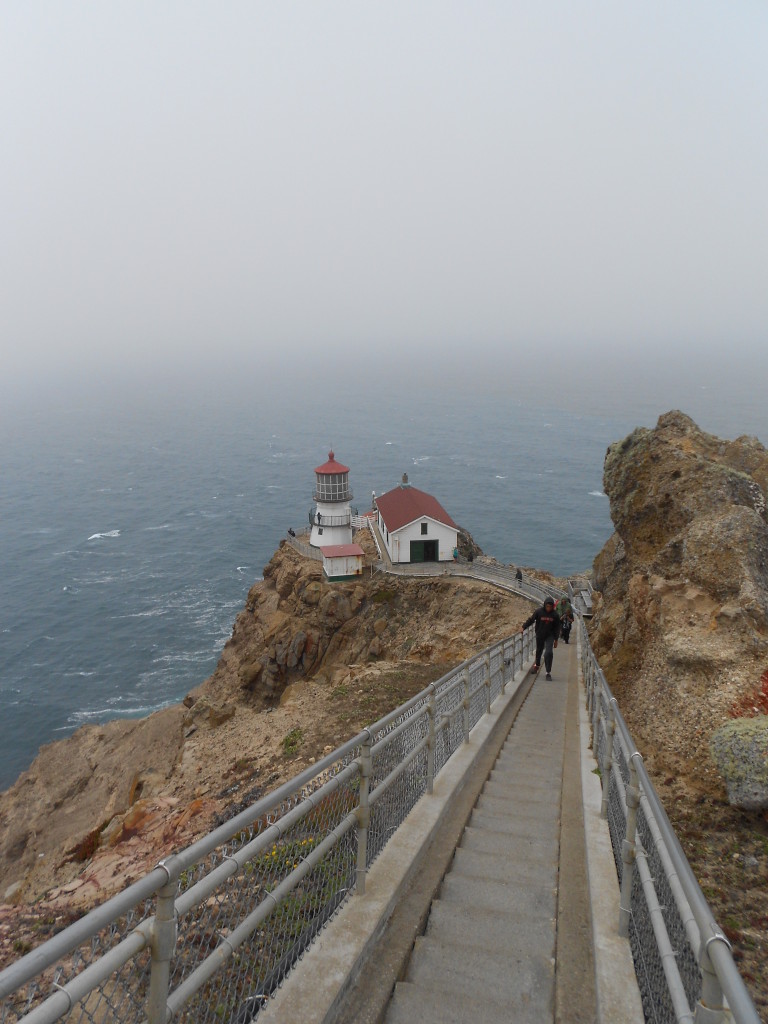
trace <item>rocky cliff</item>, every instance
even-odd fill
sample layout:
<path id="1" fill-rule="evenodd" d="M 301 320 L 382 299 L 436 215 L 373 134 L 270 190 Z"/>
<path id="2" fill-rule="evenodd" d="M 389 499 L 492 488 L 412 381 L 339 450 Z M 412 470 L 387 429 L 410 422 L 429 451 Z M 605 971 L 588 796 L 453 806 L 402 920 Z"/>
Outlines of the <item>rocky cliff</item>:
<path id="1" fill-rule="evenodd" d="M 177 705 L 138 721 L 80 728 L 71 738 L 44 746 L 31 766 L 0 799 L 0 917 L 0 939 L 7 959 L 19 953 L 28 942 L 41 940 L 83 908 L 107 897 L 152 868 L 168 851 L 184 846 L 347 739 L 482 647 L 515 631 L 530 611 L 530 603 L 475 581 L 447 577 L 411 579 L 371 572 L 375 553 L 369 533 L 357 537 L 367 551 L 365 575 L 351 582 L 329 584 L 323 580 L 321 566 L 283 543 L 264 571 L 264 579 L 253 586 L 212 676 Z"/>
<path id="2" fill-rule="evenodd" d="M 726 928 L 748 979 L 761 991 L 768 992 L 768 774 L 766 767 L 768 752 L 768 526 L 766 520 L 768 452 L 754 437 L 725 441 L 701 431 L 690 418 L 677 411 L 661 416 L 655 429 L 639 429 L 609 448 L 604 463 L 604 489 L 609 498 L 615 533 L 594 563 L 594 583 L 600 593 L 590 631 L 593 647 L 719 922 Z M 742 741 L 729 739 L 726 759 L 717 754 L 717 737 L 742 729 Z M 731 784 L 736 776 L 747 783 L 741 798 Z"/>

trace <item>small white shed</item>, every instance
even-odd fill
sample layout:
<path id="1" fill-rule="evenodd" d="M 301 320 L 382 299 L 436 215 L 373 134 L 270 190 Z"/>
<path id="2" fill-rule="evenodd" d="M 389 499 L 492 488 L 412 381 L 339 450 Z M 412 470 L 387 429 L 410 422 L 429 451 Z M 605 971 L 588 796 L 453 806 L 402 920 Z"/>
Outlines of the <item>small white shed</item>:
<path id="1" fill-rule="evenodd" d="M 352 543 L 353 544 L 327 545 L 323 547 L 323 568 L 326 578 L 330 581 L 339 581 L 352 579 L 363 574 L 363 561 L 364 551 L 360 545 Z"/>

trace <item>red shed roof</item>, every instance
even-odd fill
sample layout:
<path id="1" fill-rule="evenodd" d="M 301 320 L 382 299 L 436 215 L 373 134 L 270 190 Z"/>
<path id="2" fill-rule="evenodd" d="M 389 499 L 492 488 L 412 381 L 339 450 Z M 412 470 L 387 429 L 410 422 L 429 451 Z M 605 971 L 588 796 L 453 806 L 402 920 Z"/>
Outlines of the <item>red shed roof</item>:
<path id="1" fill-rule="evenodd" d="M 376 498 L 375 502 L 390 533 L 399 529 L 423 517 L 428 517 L 444 525 L 458 530 L 458 526 L 434 497 L 412 486 L 399 486 Z"/>
<path id="2" fill-rule="evenodd" d="M 357 544 L 343 544 L 339 545 L 327 545 L 322 548 L 323 556 L 327 558 L 358 556 L 363 556 L 364 552 L 361 546 Z"/>
<path id="3" fill-rule="evenodd" d="M 324 464 L 315 468 L 315 472 L 319 474 L 337 474 L 349 472 L 349 467 L 343 465 L 334 460 L 334 453 L 331 449 L 328 456 L 328 461 Z"/>

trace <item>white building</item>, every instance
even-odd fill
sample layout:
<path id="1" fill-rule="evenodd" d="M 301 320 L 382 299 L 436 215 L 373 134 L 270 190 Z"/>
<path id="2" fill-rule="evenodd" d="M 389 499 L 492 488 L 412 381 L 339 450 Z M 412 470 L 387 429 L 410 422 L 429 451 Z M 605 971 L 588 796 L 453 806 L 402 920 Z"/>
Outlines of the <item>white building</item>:
<path id="1" fill-rule="evenodd" d="M 326 578 L 331 581 L 349 580 L 362 575 L 364 552 L 361 546 L 357 544 L 345 544 L 341 545 L 323 545 L 323 568 Z"/>
<path id="2" fill-rule="evenodd" d="M 330 450 L 327 463 L 315 468 L 316 480 L 313 496 L 316 505 L 309 513 L 311 528 L 310 545 L 322 548 L 334 545 L 347 545 L 352 543 L 351 502 L 353 496 L 349 486 L 349 468 L 335 461 L 334 452 Z"/>
<path id="3" fill-rule="evenodd" d="M 434 497 L 410 485 L 405 474 L 402 483 L 397 487 L 374 499 L 377 512 L 377 522 L 392 563 L 410 563 L 444 561 L 453 560 L 458 541 L 458 527 L 446 511 Z"/>

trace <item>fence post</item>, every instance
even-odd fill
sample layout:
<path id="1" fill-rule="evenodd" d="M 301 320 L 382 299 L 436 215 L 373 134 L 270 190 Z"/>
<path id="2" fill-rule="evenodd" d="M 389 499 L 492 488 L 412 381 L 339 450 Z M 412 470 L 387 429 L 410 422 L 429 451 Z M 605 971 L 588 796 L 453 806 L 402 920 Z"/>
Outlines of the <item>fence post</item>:
<path id="1" fill-rule="evenodd" d="M 599 744 L 600 711 L 601 709 L 601 691 L 599 681 L 599 677 L 596 677 L 596 681 L 594 689 L 594 701 L 592 709 L 592 734 L 593 754 L 596 760 L 598 760 Z"/>
<path id="2" fill-rule="evenodd" d="M 360 767 L 360 778 L 359 801 L 357 810 L 358 830 L 358 841 L 355 892 L 360 895 L 364 894 L 367 869 L 367 842 L 370 819 L 369 787 L 372 767 L 371 745 L 371 735 L 366 730 L 366 739 L 362 742 L 359 761 Z"/>
<path id="3" fill-rule="evenodd" d="M 603 762 L 601 766 L 601 775 L 603 784 L 600 817 L 606 820 L 608 812 L 609 793 L 613 756 L 613 744 L 615 732 L 615 709 L 617 702 L 615 698 L 611 698 L 609 705 L 609 714 L 606 726 L 606 735 Z"/>
<path id="4" fill-rule="evenodd" d="M 694 1024 L 725 1024 L 733 1019 L 726 1010 L 722 988 L 715 972 L 709 956 L 709 945 L 714 941 L 722 941 L 731 949 L 730 943 L 724 935 L 717 933 L 702 943 L 699 955 L 699 964 L 701 972 L 702 986 L 700 998 L 696 1005 L 694 1016 Z"/>
<path id="5" fill-rule="evenodd" d="M 484 684 L 486 691 L 486 714 L 489 714 L 491 710 L 491 679 L 490 654 L 486 653 L 484 657 L 485 675 Z"/>
<path id="6" fill-rule="evenodd" d="M 627 813 L 625 835 L 622 845 L 622 861 L 623 865 L 620 896 L 620 907 L 618 932 L 620 936 L 627 937 L 629 933 L 629 924 L 631 913 L 631 898 L 636 848 L 636 834 L 637 810 L 640 800 L 640 795 L 635 757 L 642 761 L 641 755 L 636 750 L 629 759 L 629 769 L 630 775 L 629 784 L 626 790 L 626 799 Z"/>
<path id="7" fill-rule="evenodd" d="M 149 989 L 147 997 L 146 1010 L 148 1024 L 165 1024 L 168 1014 L 167 1002 L 169 993 L 170 967 L 177 940 L 177 920 L 175 906 L 175 900 L 178 888 L 179 869 L 172 870 L 174 858 L 170 857 L 158 864 L 168 873 L 168 882 L 158 890 L 156 909 L 151 931 L 151 960 Z"/>
<path id="8" fill-rule="evenodd" d="M 433 794 L 433 788 L 435 769 L 435 754 L 436 732 L 435 725 L 436 705 L 434 684 L 427 700 L 428 732 L 427 759 L 427 790 L 428 794 Z"/>
<path id="9" fill-rule="evenodd" d="M 463 709 L 463 726 L 464 742 L 469 743 L 470 721 L 470 671 L 467 667 L 463 673 L 464 686 Z"/>

